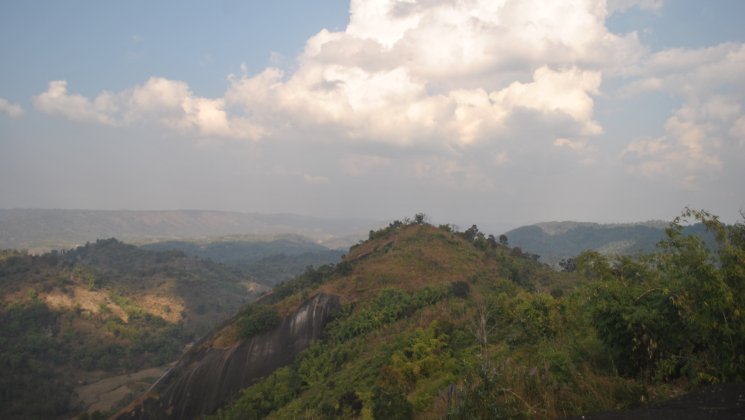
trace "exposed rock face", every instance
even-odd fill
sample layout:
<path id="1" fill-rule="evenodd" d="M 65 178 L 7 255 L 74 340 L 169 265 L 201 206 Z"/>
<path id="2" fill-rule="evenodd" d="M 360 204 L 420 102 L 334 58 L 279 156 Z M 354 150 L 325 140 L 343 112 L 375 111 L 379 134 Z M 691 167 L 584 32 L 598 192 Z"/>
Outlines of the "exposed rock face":
<path id="1" fill-rule="evenodd" d="M 323 329 L 333 313 L 341 307 L 338 296 L 323 294 L 318 294 L 303 304 L 296 312 L 285 318 L 279 326 L 271 331 L 239 342 L 227 348 L 202 348 L 198 345 L 183 357 L 174 368 L 161 378 L 141 400 L 124 412 L 117 415 L 117 419 L 129 419 L 192 418 L 211 413 L 237 395 L 241 388 L 249 386 L 278 368 L 290 364 L 299 353 L 309 346 L 311 342 L 321 337 Z"/>

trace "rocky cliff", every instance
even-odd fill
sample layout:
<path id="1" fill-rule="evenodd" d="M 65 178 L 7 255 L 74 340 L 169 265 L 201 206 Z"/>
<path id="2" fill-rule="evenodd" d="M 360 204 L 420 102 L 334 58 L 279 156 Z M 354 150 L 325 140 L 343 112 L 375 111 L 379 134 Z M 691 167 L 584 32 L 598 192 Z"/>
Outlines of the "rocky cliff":
<path id="1" fill-rule="evenodd" d="M 148 393 L 115 418 L 124 419 L 193 418 L 214 412 L 218 407 L 234 398 L 242 388 L 249 386 L 278 368 L 290 364 L 299 353 L 321 336 L 323 329 L 335 311 L 341 308 L 338 296 L 320 293 L 302 304 L 296 311 L 285 318 L 275 329 L 224 348 L 197 345 L 182 358 L 173 369 L 156 382 Z M 208 337 L 202 342 L 210 342 Z"/>

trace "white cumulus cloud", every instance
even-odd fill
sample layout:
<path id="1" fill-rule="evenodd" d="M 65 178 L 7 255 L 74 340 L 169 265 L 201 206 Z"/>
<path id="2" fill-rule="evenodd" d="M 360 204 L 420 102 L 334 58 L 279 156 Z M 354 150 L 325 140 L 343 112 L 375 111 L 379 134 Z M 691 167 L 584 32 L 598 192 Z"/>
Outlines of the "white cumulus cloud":
<path id="1" fill-rule="evenodd" d="M 208 136 L 241 137 L 248 135 L 242 131 L 239 122 L 237 130 L 230 126 L 224 107 L 226 101 L 222 98 L 205 98 L 194 95 L 186 83 L 153 76 L 143 84 L 123 91 L 114 93 L 106 91 L 91 99 L 78 94 L 68 93 L 67 82 L 63 80 L 49 82 L 48 90 L 33 98 L 35 106 L 40 110 L 48 114 L 62 116 L 75 121 L 92 122 L 115 126 L 140 122 L 154 121 L 177 131 L 195 131 L 201 135 Z"/>
<path id="2" fill-rule="evenodd" d="M 68 94 L 67 86 L 67 82 L 63 80 L 50 81 L 47 91 L 33 98 L 35 106 L 40 110 L 48 114 L 62 116 L 75 121 L 87 121 L 96 122 L 104 124 L 115 124 L 115 119 L 111 116 L 118 111 L 116 101 L 111 93 L 107 92 L 101 93 L 98 97 L 93 100 L 78 94 Z"/>
<path id="3" fill-rule="evenodd" d="M 637 54 L 643 50 L 634 36 L 622 37 L 610 33 L 603 24 L 608 12 L 603 2 L 588 0 L 548 3 L 536 0 L 403 1 L 397 0 L 352 0 L 349 25 L 342 32 L 323 30 L 309 39 L 293 73 L 287 74 L 273 67 L 254 75 L 231 76 L 226 94 L 220 98 L 201 98 L 192 93 L 186 83 L 153 77 L 144 84 L 115 94 L 105 92 L 93 99 L 67 93 L 65 81 L 51 82 L 49 90 L 35 98 L 38 109 L 75 120 L 117 124 L 152 118 L 175 130 L 193 130 L 201 135 L 257 139 L 305 133 L 311 130 L 329 130 L 339 139 L 400 144 L 428 143 L 462 145 L 485 141 L 495 141 L 520 129 L 509 125 L 514 111 L 531 110 L 550 119 L 569 118 L 577 129 L 571 135 L 590 136 L 603 132 L 593 117 L 593 97 L 599 94 L 603 68 L 618 55 Z"/>
<path id="4" fill-rule="evenodd" d="M 642 43 L 636 33 L 616 34 L 607 29 L 606 18 L 634 7 L 644 11 L 662 11 L 663 0 L 351 0 L 349 26 L 339 31 L 322 30 L 308 39 L 291 72 L 274 65 L 251 75 L 243 65 L 240 75 L 230 75 L 224 96 L 212 98 L 198 96 L 185 82 L 155 76 L 140 85 L 115 93 L 105 91 L 92 99 L 68 91 L 66 81 L 52 81 L 47 91 L 33 98 L 37 109 L 74 120 L 116 125 L 156 122 L 168 129 L 211 138 L 218 137 L 255 140 L 321 141 L 342 143 L 349 147 L 337 164 L 346 175 L 359 176 L 390 165 L 400 149 L 419 156 L 405 160 L 415 177 L 450 177 L 486 183 L 493 171 L 539 154 L 544 160 L 568 156 L 583 164 L 616 159 L 620 149 L 623 159 L 614 161 L 640 176 L 695 180 L 722 171 L 722 153 L 745 144 L 743 104 L 745 97 L 745 44 L 732 42 L 700 49 L 679 48 L 653 52 Z M 662 93 L 680 102 L 659 122 L 661 131 L 627 140 L 603 159 L 601 146 L 605 133 L 596 108 L 601 96 L 621 107 L 624 100 L 651 92 Z M 305 182 L 322 183 L 322 179 L 305 174 Z M 473 163 L 474 152 L 488 157 Z"/>
<path id="5" fill-rule="evenodd" d="M 745 77 L 741 74 L 745 64 L 745 44 L 726 43 L 712 47 L 688 50 L 680 49 L 665 50 L 652 55 L 639 68 L 640 79 L 625 88 L 627 94 L 635 94 L 651 91 L 663 92 L 682 101 L 681 106 L 672 113 L 664 123 L 664 136 L 652 139 L 637 139 L 629 144 L 624 154 L 632 170 L 648 177 L 664 177 L 684 181 L 687 186 L 696 186 L 701 179 L 714 177 L 722 171 L 722 155 L 728 153 L 742 153 L 745 135 L 741 127 L 745 117 Z"/>
<path id="6" fill-rule="evenodd" d="M 0 111 L 6 114 L 12 118 L 20 118 L 24 113 L 23 108 L 19 105 L 11 103 L 4 98 L 0 98 Z"/>

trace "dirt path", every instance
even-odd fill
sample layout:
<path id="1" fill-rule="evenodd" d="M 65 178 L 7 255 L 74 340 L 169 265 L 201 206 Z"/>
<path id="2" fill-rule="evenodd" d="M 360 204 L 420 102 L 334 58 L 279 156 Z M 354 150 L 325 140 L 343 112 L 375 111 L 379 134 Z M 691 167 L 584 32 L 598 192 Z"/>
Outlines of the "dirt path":
<path id="1" fill-rule="evenodd" d="M 170 369 L 174 365 L 172 364 L 146 369 L 129 374 L 105 378 L 94 383 L 74 388 L 85 408 L 86 412 L 91 412 L 98 411 L 105 412 L 114 408 L 121 402 L 132 394 L 141 393 Z"/>

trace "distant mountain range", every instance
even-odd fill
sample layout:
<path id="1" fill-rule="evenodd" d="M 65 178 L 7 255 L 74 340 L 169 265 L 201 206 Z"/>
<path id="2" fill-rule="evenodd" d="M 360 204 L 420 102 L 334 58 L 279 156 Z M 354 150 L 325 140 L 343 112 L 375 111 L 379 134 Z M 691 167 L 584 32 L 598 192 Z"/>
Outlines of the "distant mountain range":
<path id="1" fill-rule="evenodd" d="M 289 214 L 268 214 L 194 210 L 147 211 L 132 211 L 37 209 L 0 209 L 0 249 L 26 249 L 33 253 L 40 253 L 55 249 L 67 249 L 100 239 L 114 237 L 129 243 L 146 243 L 159 241 L 191 239 L 241 235 L 276 235 L 289 233 L 304 236 L 316 243 L 332 249 L 346 248 L 367 236 L 368 230 L 381 226 L 383 222 L 361 219 L 327 219 Z"/>
<path id="2" fill-rule="evenodd" d="M 539 255 L 541 262 L 556 265 L 563 259 L 570 258 L 588 250 L 593 250 L 608 255 L 630 255 L 654 251 L 658 242 L 665 238 L 665 229 L 670 223 L 662 221 L 653 221 L 623 224 L 603 224 L 566 221 L 564 222 L 548 222 L 520 227 L 506 232 L 510 245 L 519 247 L 528 252 Z M 685 228 L 684 232 L 688 234 L 704 235 L 705 229 L 700 224 Z"/>

